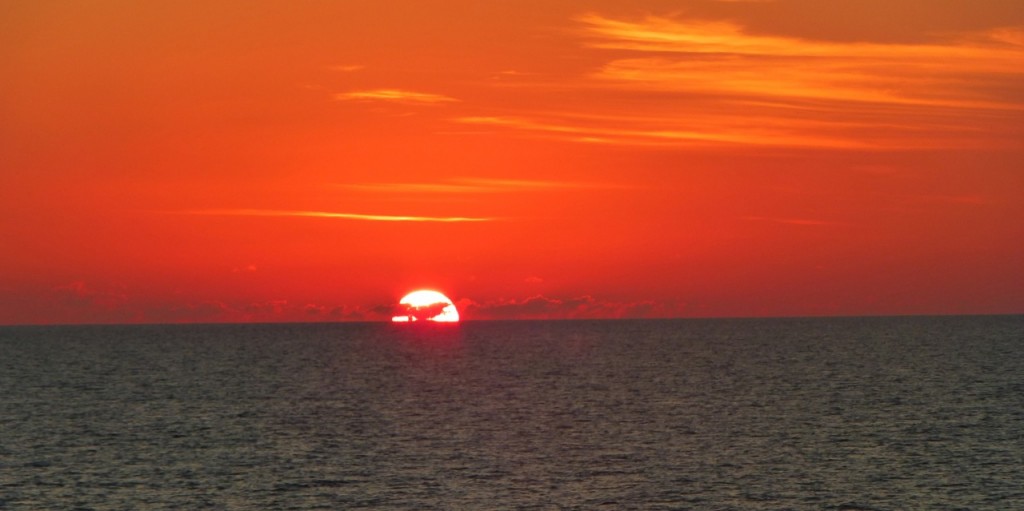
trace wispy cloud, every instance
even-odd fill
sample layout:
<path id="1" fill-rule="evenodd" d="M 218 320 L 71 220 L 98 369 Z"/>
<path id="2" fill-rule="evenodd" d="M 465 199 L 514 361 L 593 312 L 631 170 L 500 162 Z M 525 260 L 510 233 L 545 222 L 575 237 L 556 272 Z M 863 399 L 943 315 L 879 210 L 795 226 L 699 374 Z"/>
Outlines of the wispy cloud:
<path id="1" fill-rule="evenodd" d="M 397 193 L 467 194 L 514 193 L 518 192 L 563 190 L 574 189 L 619 189 L 634 186 L 611 183 L 595 183 L 587 182 L 509 179 L 480 178 L 455 178 L 433 183 L 354 183 L 338 185 L 347 189 L 366 192 Z"/>
<path id="2" fill-rule="evenodd" d="M 365 65 L 351 64 L 346 65 L 334 65 L 328 66 L 328 69 L 333 70 L 331 71 L 346 72 L 347 73 L 360 71 L 365 69 Z"/>
<path id="3" fill-rule="evenodd" d="M 519 179 L 484 178 L 460 178 L 455 181 L 483 188 L 487 188 L 493 191 L 517 191 L 532 190 L 536 191 L 593 188 L 618 188 L 625 185 L 572 181 L 533 180 Z"/>
<path id="4" fill-rule="evenodd" d="M 829 136 L 826 129 L 833 126 L 821 126 L 817 132 L 810 129 L 794 130 L 795 126 L 810 124 L 809 121 L 790 120 L 786 122 L 767 120 L 763 123 L 751 123 L 749 117 L 722 115 L 712 116 L 699 114 L 682 116 L 652 114 L 645 117 L 607 115 L 600 119 L 587 119 L 576 115 L 554 112 L 534 117 L 460 117 L 457 122 L 515 129 L 536 133 L 544 133 L 580 142 L 606 144 L 662 146 L 723 144 L 737 144 L 770 146 L 850 148 L 869 148 L 871 144 L 839 136 Z"/>
<path id="5" fill-rule="evenodd" d="M 449 194 L 482 193 L 490 192 L 491 190 L 485 187 L 475 186 L 463 184 L 455 184 L 447 182 L 437 183 L 391 183 L 378 182 L 374 183 L 352 183 L 336 185 L 346 189 L 363 192 L 396 193 L 442 193 Z"/>
<path id="6" fill-rule="evenodd" d="M 563 90 L 572 87 L 608 101 L 516 112 L 486 113 L 456 117 L 455 122 L 496 130 L 518 132 L 528 136 L 595 144 L 666 147 L 715 147 L 738 146 L 874 150 L 1019 146 L 1020 117 L 1024 111 L 1024 99 L 1018 85 L 1024 77 L 1024 29 L 1006 28 L 951 37 L 944 41 L 916 44 L 819 41 L 781 35 L 753 34 L 738 22 L 652 16 L 638 19 L 621 19 L 589 13 L 576 19 L 581 44 L 595 51 L 610 50 L 607 61 L 573 81 L 554 83 L 522 83 L 517 86 Z"/>
<path id="7" fill-rule="evenodd" d="M 209 210 L 194 210 L 175 212 L 179 214 L 211 216 L 237 216 L 260 217 L 295 217 L 341 219 L 350 220 L 386 222 L 430 222 L 447 223 L 484 222 L 500 220 L 496 218 L 484 217 L 442 217 L 398 215 L 384 215 L 315 211 L 293 210 L 236 209 L 211 209 Z"/>
<path id="8" fill-rule="evenodd" d="M 1024 31 L 1004 29 L 941 44 L 895 44 L 826 42 L 779 36 L 752 35 L 737 23 L 650 17 L 635 21 L 623 21 L 591 14 L 580 18 L 590 47 L 631 51 L 656 56 L 613 60 L 594 74 L 596 78 L 655 89 L 725 93 L 758 97 L 774 97 L 989 109 L 1024 108 L 1016 99 L 983 94 L 985 81 L 1024 77 L 1024 46 L 1017 44 Z"/>
<path id="9" fill-rule="evenodd" d="M 396 89 L 374 89 L 376 90 L 353 91 L 334 94 L 335 99 L 341 101 L 376 101 L 393 102 L 413 104 L 437 104 L 455 102 L 459 100 L 445 95 Z"/>

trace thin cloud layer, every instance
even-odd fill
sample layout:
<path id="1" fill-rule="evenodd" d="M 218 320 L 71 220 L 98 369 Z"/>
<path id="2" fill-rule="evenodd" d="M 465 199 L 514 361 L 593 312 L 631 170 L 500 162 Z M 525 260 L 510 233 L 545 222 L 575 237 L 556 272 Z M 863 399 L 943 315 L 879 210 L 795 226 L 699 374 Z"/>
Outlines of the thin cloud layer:
<path id="1" fill-rule="evenodd" d="M 752 124 L 749 119 L 738 116 L 700 114 L 680 116 L 653 114 L 646 116 L 607 115 L 600 118 L 592 115 L 585 118 L 571 112 L 553 112 L 541 117 L 463 117 L 456 120 L 463 123 L 509 128 L 544 134 L 579 142 L 624 145 L 665 147 L 745 144 L 763 146 L 848 148 L 869 148 L 870 144 L 836 135 L 829 135 L 829 129 L 834 127 L 821 125 L 817 132 L 811 131 L 809 121 L 793 120 L 788 122 L 766 119 L 764 123 Z M 794 131 L 794 125 L 808 128 L 802 131 Z"/>
<path id="2" fill-rule="evenodd" d="M 337 65 L 328 66 L 329 70 L 347 73 L 355 72 L 364 70 L 367 66 L 356 64 L 343 64 Z"/>
<path id="3" fill-rule="evenodd" d="M 488 194 L 525 192 L 536 191 L 541 192 L 546 191 L 592 189 L 614 189 L 627 187 L 625 185 L 587 182 L 535 180 L 478 178 L 457 178 L 444 180 L 436 183 L 355 183 L 338 185 L 344 188 L 362 192 L 389 193 L 469 194 Z"/>
<path id="4" fill-rule="evenodd" d="M 439 94 L 412 91 L 397 89 L 374 89 L 376 90 L 355 91 L 334 94 L 335 99 L 341 101 L 375 101 L 392 102 L 412 104 L 426 104 L 424 105 L 457 102 L 457 99 L 447 96 Z"/>
<path id="5" fill-rule="evenodd" d="M 496 218 L 480 217 L 441 217 L 398 215 L 381 215 L 335 212 L 291 210 L 234 209 L 225 209 L 223 210 L 196 210 L 180 212 L 182 214 L 214 216 L 239 216 L 262 217 L 298 217 L 339 219 L 384 222 L 431 222 L 450 223 L 473 222 L 484 222 L 497 220 Z"/>
<path id="6" fill-rule="evenodd" d="M 466 318 L 489 320 L 516 319 L 569 319 L 650 318 L 669 317 L 680 313 L 681 307 L 649 301 L 627 302 L 599 299 L 589 295 L 567 298 L 555 298 L 542 295 L 536 295 L 522 300 L 505 299 L 479 303 L 469 300 L 462 300 L 456 305 Z"/>
<path id="7" fill-rule="evenodd" d="M 877 150 L 1020 145 L 1014 132 L 1024 109 L 1024 98 L 1018 85 L 1024 77 L 1024 29 L 1003 28 L 928 44 L 894 44 L 815 41 L 779 35 L 754 35 L 738 23 L 653 16 L 637 20 L 624 20 L 590 13 L 577 19 L 582 44 L 593 51 L 613 51 L 612 58 L 572 84 L 560 83 L 557 88 L 574 87 L 614 99 L 585 109 L 534 110 L 530 112 L 457 117 L 456 122 L 527 133 L 532 136 L 588 143 L 655 147 L 730 146 L 796 147 L 853 150 Z M 533 84 L 540 90 L 553 84 Z"/>
<path id="8" fill-rule="evenodd" d="M 1020 109 L 1024 106 L 1008 98 L 982 95 L 980 88 L 985 82 L 1018 78 L 1024 74 L 1024 47 L 1015 43 L 1024 31 L 1007 29 L 982 34 L 971 41 L 955 41 L 942 44 L 889 44 L 821 42 L 788 37 L 752 35 L 735 23 L 651 17 L 632 22 L 590 15 L 581 18 L 591 47 L 651 53 L 657 56 L 613 60 L 595 74 L 595 78 L 641 85 L 654 89 L 723 93 L 764 97 L 797 98 L 970 108 Z M 965 84 L 967 78 L 978 80 L 977 87 Z"/>

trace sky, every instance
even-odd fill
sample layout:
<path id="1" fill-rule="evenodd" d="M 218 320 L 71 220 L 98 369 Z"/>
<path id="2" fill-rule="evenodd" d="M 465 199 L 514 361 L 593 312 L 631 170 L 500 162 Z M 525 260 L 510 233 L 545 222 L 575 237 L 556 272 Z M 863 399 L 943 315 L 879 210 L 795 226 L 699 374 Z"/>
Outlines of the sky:
<path id="1" fill-rule="evenodd" d="M 387 320 L 405 292 L 433 288 L 451 297 L 464 319 L 793 316 L 1024 313 L 1024 5 L 1018 0 L 583 0 L 95 1 L 14 0 L 0 4 L 0 324 L 122 323 Z"/>

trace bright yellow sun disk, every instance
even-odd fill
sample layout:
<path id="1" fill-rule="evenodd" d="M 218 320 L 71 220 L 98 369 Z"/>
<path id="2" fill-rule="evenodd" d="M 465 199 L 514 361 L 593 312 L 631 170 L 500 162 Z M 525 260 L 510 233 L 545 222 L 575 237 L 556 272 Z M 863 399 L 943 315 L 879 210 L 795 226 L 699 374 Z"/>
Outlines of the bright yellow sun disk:
<path id="1" fill-rule="evenodd" d="M 392 322 L 411 322 L 423 320 L 437 322 L 456 322 L 460 320 L 459 313 L 451 300 L 441 293 L 431 290 L 419 290 L 408 294 L 400 300 L 400 309 L 402 313 L 392 317 Z"/>

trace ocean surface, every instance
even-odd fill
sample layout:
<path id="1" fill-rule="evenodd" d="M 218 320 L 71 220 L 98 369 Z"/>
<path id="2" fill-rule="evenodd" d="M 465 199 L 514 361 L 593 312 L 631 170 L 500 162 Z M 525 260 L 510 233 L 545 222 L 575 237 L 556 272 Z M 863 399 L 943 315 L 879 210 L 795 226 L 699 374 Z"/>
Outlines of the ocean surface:
<path id="1" fill-rule="evenodd" d="M 352 510 L 1024 510 L 1024 316 L 729 320 L 465 322 L 457 325 L 325 324 L 24 327 L 0 327 L 0 509 L 31 510 Z"/>

